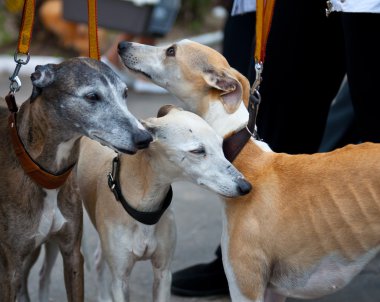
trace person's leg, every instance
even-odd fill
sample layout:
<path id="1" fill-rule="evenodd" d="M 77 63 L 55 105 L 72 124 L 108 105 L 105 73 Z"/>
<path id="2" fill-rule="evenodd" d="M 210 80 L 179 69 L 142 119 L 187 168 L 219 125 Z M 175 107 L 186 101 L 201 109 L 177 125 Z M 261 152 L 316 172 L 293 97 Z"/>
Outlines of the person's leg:
<path id="1" fill-rule="evenodd" d="M 354 112 L 350 95 L 347 79 L 344 79 L 342 86 L 330 108 L 323 137 L 318 152 L 328 152 L 351 143 L 358 143 L 360 140 L 357 131 L 357 124 L 355 120 Z"/>
<path id="2" fill-rule="evenodd" d="M 379 88 L 380 78 L 380 42 L 379 38 L 380 20 L 380 14 L 360 13 L 342 13 L 342 20 L 346 45 L 347 63 L 347 76 L 355 113 L 357 120 L 359 135 L 362 141 L 380 142 L 380 92 Z"/>
<path id="3" fill-rule="evenodd" d="M 263 74 L 263 80 L 260 90 L 262 97 L 262 101 L 258 115 L 258 130 L 260 135 L 275 152 L 300 153 L 312 153 L 317 152 L 322 138 L 330 104 L 338 91 L 345 73 L 344 58 L 344 47 L 340 16 L 336 14 L 325 17 L 325 1 L 277 0 L 270 35 L 268 40 L 266 57 Z"/>
<path id="4" fill-rule="evenodd" d="M 255 24 L 256 16 L 255 11 L 241 15 L 233 16 L 228 17 L 225 25 L 224 32 L 223 48 L 222 52 L 225 57 L 231 66 L 247 77 L 248 77 L 250 62 L 253 51 L 252 44 L 255 32 Z"/>

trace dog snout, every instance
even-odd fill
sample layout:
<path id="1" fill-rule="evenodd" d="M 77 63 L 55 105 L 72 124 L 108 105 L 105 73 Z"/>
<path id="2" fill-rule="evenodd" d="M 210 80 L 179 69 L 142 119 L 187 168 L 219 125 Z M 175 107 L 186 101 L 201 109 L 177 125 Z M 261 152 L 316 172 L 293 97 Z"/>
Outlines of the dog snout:
<path id="1" fill-rule="evenodd" d="M 127 41 L 123 41 L 118 44 L 118 53 L 121 54 L 127 51 L 132 45 L 132 43 Z"/>
<path id="2" fill-rule="evenodd" d="M 140 131 L 133 136 L 133 141 L 137 149 L 142 149 L 147 148 L 152 141 L 153 139 L 152 135 L 149 132 L 145 131 Z"/>
<path id="3" fill-rule="evenodd" d="M 238 191 L 241 195 L 245 195 L 249 193 L 251 191 L 252 187 L 252 186 L 249 182 L 242 178 L 239 178 L 237 182 L 237 185 Z"/>

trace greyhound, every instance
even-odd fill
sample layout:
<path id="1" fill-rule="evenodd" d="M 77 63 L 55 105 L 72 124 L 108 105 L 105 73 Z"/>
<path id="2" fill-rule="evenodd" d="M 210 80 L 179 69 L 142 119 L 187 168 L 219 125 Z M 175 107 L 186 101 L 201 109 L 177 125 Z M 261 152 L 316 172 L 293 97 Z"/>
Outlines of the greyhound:
<path id="1" fill-rule="evenodd" d="M 158 118 L 145 119 L 142 123 L 154 137 L 150 147 L 139 152 L 134 156 L 120 155 L 119 171 L 121 192 L 132 207 L 141 211 L 157 211 L 165 206 L 168 194 L 171 194 L 171 183 L 177 180 L 187 180 L 227 197 L 234 197 L 247 194 L 252 187 L 243 177 L 225 158 L 222 151 L 222 140 L 203 119 L 194 114 L 167 104 L 159 110 Z M 97 252 L 97 280 L 99 284 L 99 301 L 129 301 L 129 277 L 136 261 L 151 259 L 154 274 L 153 301 L 169 301 L 171 278 L 170 266 L 175 247 L 176 237 L 175 220 L 170 206 L 156 224 L 146 225 L 124 211 L 121 204 L 117 202 L 107 182 L 106 173 L 112 170 L 115 153 L 111 150 L 101 146 L 96 142 L 83 138 L 78 166 L 78 185 L 88 214 L 100 237 L 101 246 Z M 47 249 L 40 282 L 40 301 L 47 301 L 47 293 L 49 285 L 49 275 L 57 253 L 51 244 Z M 105 277 L 106 262 L 111 270 L 112 278 L 111 293 L 110 287 Z M 95 157 L 98 164 L 92 163 Z"/>
<path id="2" fill-rule="evenodd" d="M 83 261 L 80 251 L 80 246 L 82 231 L 82 202 L 76 198 L 75 173 L 71 174 L 64 184 L 54 189 L 47 189 L 36 183 L 21 166 L 21 159 L 17 157 L 12 147 L 12 134 L 17 136 L 32 161 L 48 174 L 61 174 L 78 161 L 80 136 L 88 136 L 115 150 L 133 154 L 139 149 L 147 147 L 153 138 L 128 110 L 126 104 L 126 86 L 108 66 L 95 60 L 82 58 L 75 58 L 56 65 L 50 64 L 37 67 L 31 77 L 33 88 L 31 97 L 23 103 L 17 115 L 17 120 L 7 125 L 8 110 L 4 107 L 0 107 L 0 165 L 2 172 L 0 178 L 0 301 L 29 301 L 27 290 L 27 273 L 38 254 L 41 244 L 51 239 L 56 241 L 63 256 L 65 281 L 68 301 L 83 301 Z"/>
<path id="3" fill-rule="evenodd" d="M 307 155 L 292 155 L 272 152 L 267 144 L 251 137 L 233 163 L 254 185 L 254 189 L 243 197 L 226 200 L 223 218 L 222 247 L 223 262 L 229 285 L 232 300 L 240 302 L 284 301 L 288 297 L 307 299 L 321 297 L 332 293 L 346 286 L 380 250 L 380 185 L 379 181 L 380 165 L 380 144 L 367 143 L 347 146 L 332 152 Z M 119 52 L 126 66 L 169 90 L 189 106 L 191 110 L 201 116 L 224 138 L 236 137 L 235 133 L 244 133 L 248 118 L 248 113 L 243 101 L 247 104 L 250 85 L 245 77 L 231 67 L 222 55 L 209 47 L 187 40 L 183 40 L 166 47 L 156 47 L 126 42 L 119 44 Z"/>

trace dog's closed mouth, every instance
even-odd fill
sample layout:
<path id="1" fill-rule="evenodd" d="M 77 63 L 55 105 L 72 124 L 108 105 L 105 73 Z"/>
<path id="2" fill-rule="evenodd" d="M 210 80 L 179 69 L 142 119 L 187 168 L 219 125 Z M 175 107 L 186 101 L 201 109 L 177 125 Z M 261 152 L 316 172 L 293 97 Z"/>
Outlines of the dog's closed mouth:
<path id="1" fill-rule="evenodd" d="M 135 153 L 138 151 L 134 150 L 129 150 L 122 148 L 116 148 L 119 152 L 131 155 L 137 154 Z"/>
<path id="2" fill-rule="evenodd" d="M 115 146 L 107 142 L 98 136 L 96 135 L 92 135 L 92 138 L 96 140 L 102 145 L 110 148 L 118 152 L 124 153 L 127 154 L 132 155 L 136 154 L 137 150 L 138 149 L 127 149 L 120 147 Z"/>
<path id="3" fill-rule="evenodd" d="M 152 76 L 141 70 L 132 68 L 126 65 L 128 69 L 129 69 L 134 72 L 142 74 L 147 77 L 147 78 L 152 79 Z"/>

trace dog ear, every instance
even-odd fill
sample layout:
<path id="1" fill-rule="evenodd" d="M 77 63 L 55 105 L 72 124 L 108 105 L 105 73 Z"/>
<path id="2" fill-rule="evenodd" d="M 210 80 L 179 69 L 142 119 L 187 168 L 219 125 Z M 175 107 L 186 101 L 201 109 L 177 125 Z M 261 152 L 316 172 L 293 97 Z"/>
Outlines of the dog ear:
<path id="1" fill-rule="evenodd" d="M 241 84 L 242 88 L 242 98 L 244 103 L 247 108 L 248 106 L 248 105 L 250 90 L 251 86 L 247 78 L 234 68 L 230 68 L 229 73 L 231 73 L 238 81 Z"/>
<path id="2" fill-rule="evenodd" d="M 160 108 L 157 114 L 157 118 L 160 118 L 168 114 L 171 110 L 175 109 L 176 110 L 180 110 L 182 111 L 183 109 L 174 105 L 168 104 L 169 105 L 165 105 Z"/>
<path id="3" fill-rule="evenodd" d="M 242 100 L 242 96 L 243 92 L 242 86 L 238 80 L 230 74 L 226 72 L 217 73 L 217 71 L 209 70 L 204 73 L 204 79 L 208 85 L 220 91 L 220 98 L 227 112 L 231 113 L 235 112 L 238 108 Z"/>
<path id="4" fill-rule="evenodd" d="M 38 88 L 44 88 L 48 86 L 54 82 L 55 77 L 54 64 L 48 64 L 46 65 L 37 65 L 34 72 L 31 75 L 31 79 L 33 86 L 34 86 Z"/>
<path id="5" fill-rule="evenodd" d="M 154 137 L 156 137 L 156 134 L 159 128 L 159 125 L 153 121 L 157 118 L 148 118 L 150 119 L 140 120 L 141 123 L 148 132 Z"/>

